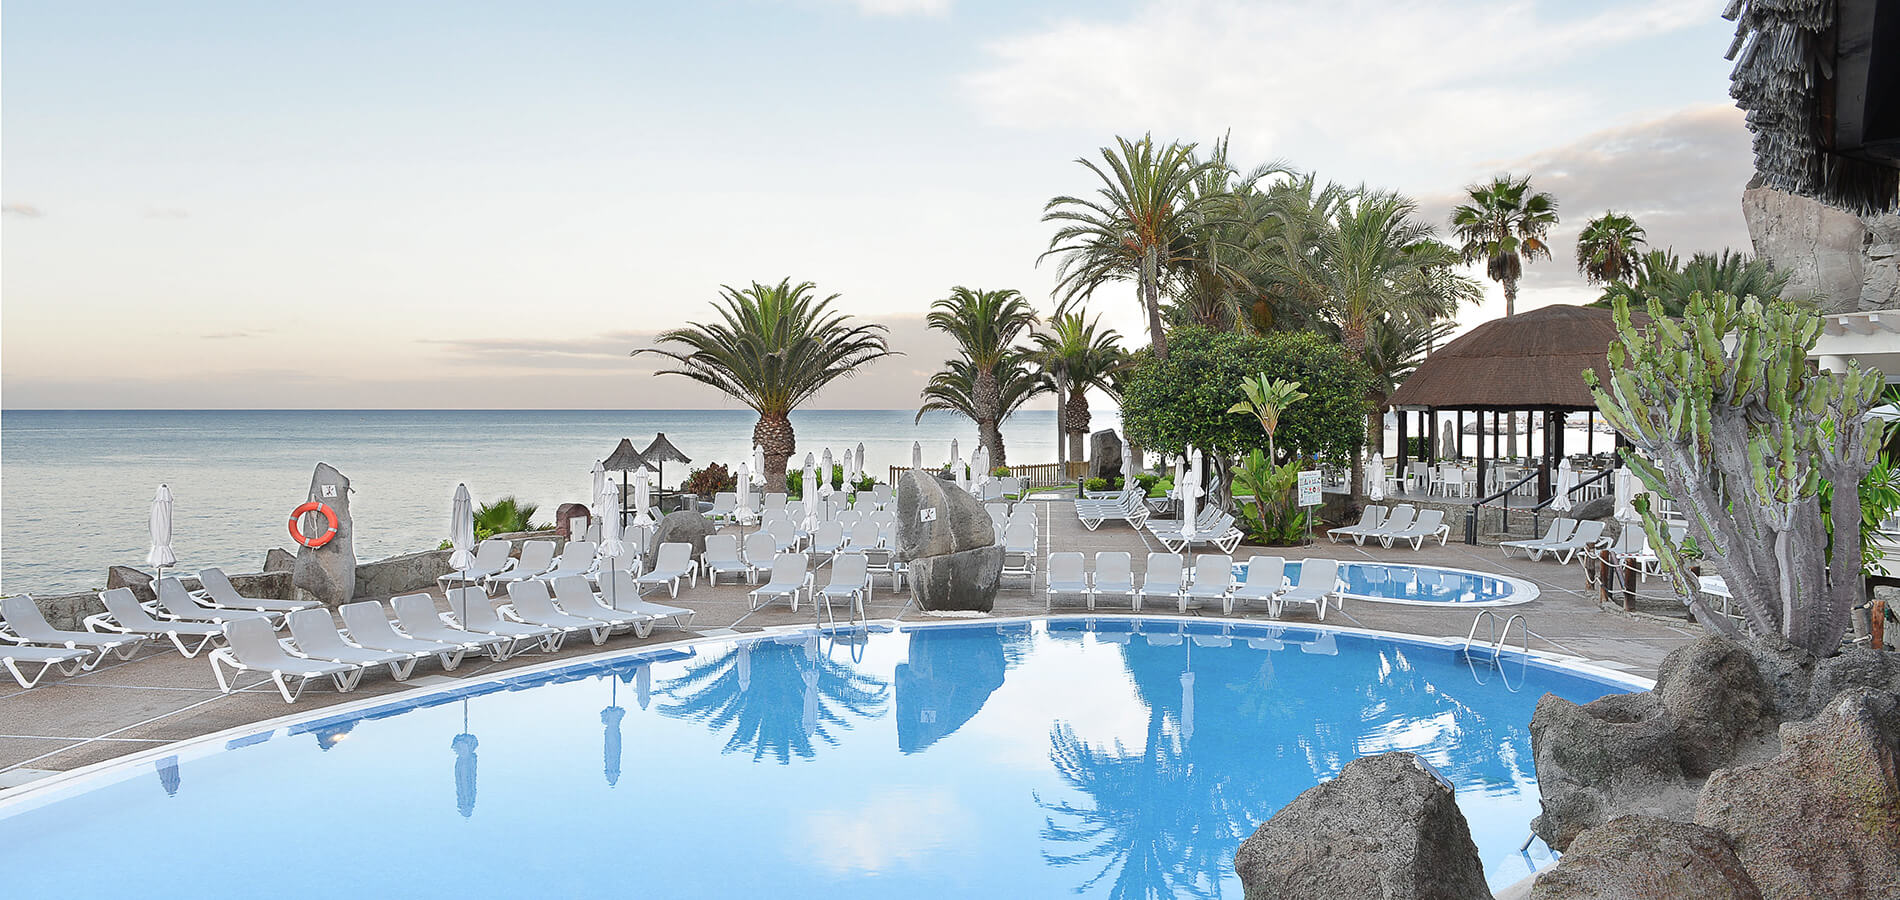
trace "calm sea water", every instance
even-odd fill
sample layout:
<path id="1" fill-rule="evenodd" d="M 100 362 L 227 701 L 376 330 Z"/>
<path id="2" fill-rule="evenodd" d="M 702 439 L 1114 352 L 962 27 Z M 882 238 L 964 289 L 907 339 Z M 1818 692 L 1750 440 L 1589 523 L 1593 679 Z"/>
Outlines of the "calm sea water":
<path id="1" fill-rule="evenodd" d="M 169 483 L 174 495 L 174 549 L 182 569 L 216 565 L 232 571 L 257 571 L 268 547 L 292 547 L 285 526 L 289 510 L 306 499 L 312 468 L 319 461 L 331 463 L 352 479 L 356 553 L 365 560 L 432 547 L 446 536 L 449 501 L 457 482 L 466 482 L 479 502 L 511 494 L 540 505 L 546 519 L 560 502 L 587 502 L 592 466 L 626 436 L 642 449 L 660 431 L 698 465 L 747 461 L 755 415 L 746 410 L 640 411 L 7 411 L 0 413 L 0 592 L 59 593 L 102 587 L 108 564 L 145 565 L 150 500 L 158 483 Z M 948 414 L 930 414 L 914 425 L 911 410 L 805 411 L 793 415 L 800 454 L 864 444 L 872 472 L 910 462 L 912 441 L 922 441 L 927 462 L 945 462 L 953 437 L 966 456 L 976 443 L 974 424 Z M 1003 431 L 1012 462 L 1054 462 L 1054 411 L 1028 411 L 1011 418 Z M 690 467 L 672 464 L 664 471 L 667 485 L 677 484 Z"/>

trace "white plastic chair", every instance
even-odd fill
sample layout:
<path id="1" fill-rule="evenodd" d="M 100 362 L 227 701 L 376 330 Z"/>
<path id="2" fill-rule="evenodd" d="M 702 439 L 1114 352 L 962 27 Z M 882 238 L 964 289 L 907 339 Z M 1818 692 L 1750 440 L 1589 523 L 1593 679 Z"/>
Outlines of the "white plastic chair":
<path id="1" fill-rule="evenodd" d="M 1219 601 L 1224 611 L 1231 610 L 1230 592 L 1233 588 L 1232 557 L 1221 554 L 1201 554 L 1196 556 L 1192 579 L 1180 594 L 1179 611 L 1185 615 L 1190 604 Z"/>
<path id="2" fill-rule="evenodd" d="M 1038 540 L 1035 525 L 1031 522 L 1012 522 L 1004 529 L 1003 550 L 1003 564 L 1000 577 L 1021 577 L 1034 579 Z"/>
<path id="3" fill-rule="evenodd" d="M 1256 556 L 1248 561 L 1243 581 L 1231 590 L 1223 614 L 1231 614 L 1236 603 L 1258 602 L 1266 604 L 1270 611 L 1276 609 L 1273 601 L 1286 589 L 1284 573 L 1285 559 L 1278 556 Z"/>
<path id="4" fill-rule="evenodd" d="M 647 616 L 654 620 L 671 619 L 674 626 L 683 630 L 689 625 L 696 612 L 691 609 L 660 604 L 643 599 L 633 576 L 616 572 L 609 580 L 602 584 L 599 596 L 602 601 L 615 610 Z"/>
<path id="5" fill-rule="evenodd" d="M 562 610 L 554 603 L 549 584 L 541 581 L 519 581 L 509 585 L 508 589 L 512 618 L 528 624 L 549 627 L 567 634 L 586 633 L 594 645 L 598 646 L 604 643 L 614 627 L 614 623 L 592 618 L 572 615 Z"/>
<path id="6" fill-rule="evenodd" d="M 1134 611 L 1139 612 L 1143 601 L 1155 597 L 1178 600 L 1184 588 L 1184 558 L 1178 553 L 1150 552 L 1147 558 L 1147 566 L 1140 589 L 1134 594 Z"/>
<path id="7" fill-rule="evenodd" d="M 744 557 L 747 567 L 747 583 L 756 585 L 758 575 L 770 572 L 773 562 L 779 550 L 777 541 L 772 534 L 762 531 L 758 531 L 746 536 L 744 543 Z"/>
<path id="8" fill-rule="evenodd" d="M 109 654 L 122 659 L 130 659 L 147 640 L 144 634 L 104 635 L 89 631 L 69 631 L 55 628 L 46 620 L 31 595 L 18 595 L 0 599 L 0 616 L 4 617 L 7 628 L 21 643 L 39 644 L 70 649 L 84 649 L 97 655 L 84 666 L 87 671 L 102 663 Z"/>
<path id="9" fill-rule="evenodd" d="M 538 642 L 546 652 L 556 652 L 564 642 L 567 632 L 551 627 L 503 619 L 484 590 L 480 588 L 454 588 L 447 593 L 449 610 L 446 620 L 467 631 L 508 638 L 515 643 L 509 655 L 518 654 L 532 642 Z"/>
<path id="10" fill-rule="evenodd" d="M 514 563 L 510 557 L 511 547 L 510 542 L 504 539 L 487 539 L 478 544 L 469 568 L 465 570 L 458 570 L 439 576 L 438 581 L 445 585 L 452 582 L 475 584 L 509 569 Z"/>
<path id="11" fill-rule="evenodd" d="M 836 599 L 851 603 L 849 609 L 854 616 L 865 616 L 865 599 L 870 590 L 870 578 L 867 568 L 867 557 L 861 553 L 839 553 L 832 559 L 830 582 L 816 591 L 814 601 L 823 603 L 827 618 L 832 618 L 831 601 Z"/>
<path id="12" fill-rule="evenodd" d="M 554 580 L 551 585 L 555 601 L 560 610 L 576 617 L 606 622 L 615 627 L 630 627 L 638 638 L 650 636 L 656 616 L 647 613 L 621 610 L 604 603 L 584 579 L 576 576 Z"/>
<path id="13" fill-rule="evenodd" d="M 1279 595 L 1274 602 L 1271 614 L 1277 618 L 1288 604 L 1301 604 L 1313 606 L 1319 619 L 1324 620 L 1328 599 L 1334 597 L 1337 589 L 1338 575 L 1338 564 L 1336 560 L 1307 558 L 1302 561 L 1299 582 Z"/>
<path id="14" fill-rule="evenodd" d="M 0 663 L 24 689 L 32 689 L 51 671 L 57 669 L 62 676 L 69 677 L 80 673 L 91 651 L 67 648 L 34 647 L 0 644 Z M 30 676 L 22 669 L 22 665 L 38 665 L 38 670 Z"/>
<path id="15" fill-rule="evenodd" d="M 550 580 L 572 576 L 584 577 L 593 571 L 597 563 L 597 544 L 582 540 L 568 542 L 557 560 L 552 567 L 536 577 L 542 580 Z"/>
<path id="16" fill-rule="evenodd" d="M 220 624 L 241 619 L 261 619 L 270 623 L 274 629 L 282 627 L 285 614 L 252 610 L 233 610 L 209 607 L 202 604 L 175 578 L 167 576 L 158 580 L 156 587 L 157 615 L 186 621 L 205 622 Z"/>
<path id="17" fill-rule="evenodd" d="M 531 638 L 518 639 L 510 636 L 479 633 L 449 625 L 438 612 L 433 598 L 425 592 L 392 597 L 391 604 L 403 633 L 420 639 L 459 644 L 467 650 L 484 653 L 493 661 L 503 661 L 539 639 Z"/>
<path id="18" fill-rule="evenodd" d="M 556 545 L 554 541 L 540 540 L 531 540 L 523 542 L 519 557 L 504 571 L 487 576 L 484 582 L 492 591 L 496 585 L 508 585 L 536 578 L 553 567 Z"/>
<path id="19" fill-rule="evenodd" d="M 209 567 L 199 571 L 199 579 L 203 589 L 193 594 L 204 604 L 216 608 L 284 613 L 298 609 L 312 608 L 322 605 L 315 601 L 289 601 L 264 598 L 251 598 L 242 596 L 222 570 L 216 567 Z"/>
<path id="20" fill-rule="evenodd" d="M 698 571 L 692 560 L 692 544 L 684 542 L 667 542 L 660 545 L 657 551 L 653 569 L 637 578 L 636 583 L 641 587 L 665 585 L 671 597 L 677 598 L 681 579 L 690 578 L 693 587 L 697 586 Z"/>

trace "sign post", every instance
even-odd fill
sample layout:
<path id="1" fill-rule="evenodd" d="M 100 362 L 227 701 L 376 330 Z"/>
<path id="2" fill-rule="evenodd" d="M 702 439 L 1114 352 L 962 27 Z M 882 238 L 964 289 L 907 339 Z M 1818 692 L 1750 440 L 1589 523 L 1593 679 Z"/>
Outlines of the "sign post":
<path id="1" fill-rule="evenodd" d="M 1300 508 L 1305 509 L 1319 506 L 1323 503 L 1322 474 L 1319 470 L 1303 470 L 1298 473 L 1297 490 L 1297 504 Z M 1309 544 L 1313 539 L 1313 515 L 1308 515 L 1308 532 Z"/>

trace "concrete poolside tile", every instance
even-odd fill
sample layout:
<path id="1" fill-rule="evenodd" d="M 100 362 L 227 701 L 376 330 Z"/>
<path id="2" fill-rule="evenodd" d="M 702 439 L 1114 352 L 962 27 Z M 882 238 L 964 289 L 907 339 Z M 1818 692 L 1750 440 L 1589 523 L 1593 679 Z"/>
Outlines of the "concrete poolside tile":
<path id="1" fill-rule="evenodd" d="M 79 741 L 53 738 L 29 737 L 10 737 L 0 737 L 0 770 L 16 767 L 36 758 L 76 745 Z"/>
<path id="2" fill-rule="evenodd" d="M 6 733 L 71 737 L 95 737 L 166 714 L 216 696 L 216 692 L 176 691 L 153 691 L 57 684 L 42 687 L 0 703 L 0 720 Z"/>

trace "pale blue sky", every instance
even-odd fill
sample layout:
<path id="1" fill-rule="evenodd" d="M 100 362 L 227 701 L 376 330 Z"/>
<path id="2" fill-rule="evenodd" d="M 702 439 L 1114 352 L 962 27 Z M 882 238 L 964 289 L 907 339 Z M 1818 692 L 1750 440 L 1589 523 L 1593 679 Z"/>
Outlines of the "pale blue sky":
<path id="1" fill-rule="evenodd" d="M 948 348 L 923 333 L 917 317 L 953 284 L 1018 288 L 1046 307 L 1053 267 L 1035 265 L 1050 232 L 1038 219 L 1047 198 L 1092 187 L 1075 160 L 1123 133 L 1203 140 L 1229 130 L 1240 161 L 1280 158 L 1342 182 L 1366 181 L 1412 194 L 1438 220 L 1460 186 L 1506 168 L 1529 172 L 1564 205 L 1556 259 L 1533 267 L 1522 305 L 1582 299 L 1568 256 L 1575 225 L 1608 206 L 1635 211 L 1657 241 L 1684 250 L 1745 245 L 1738 196 L 1749 174 L 1747 133 L 1726 98 L 1728 28 L 1716 2 L 973 3 L 962 0 L 802 0 L 718 3 L 15 3 L 0 10 L 0 194 L 0 405 L 19 407 L 711 406 L 719 400 L 624 357 L 651 332 L 703 314 L 719 283 L 811 279 L 852 311 L 890 324 L 905 357 L 830 392 L 819 405 L 906 407 Z M 1107 291 L 1096 306 L 1126 332 L 1139 328 L 1131 290 Z M 1498 313 L 1490 303 L 1466 313 L 1470 323 Z"/>

